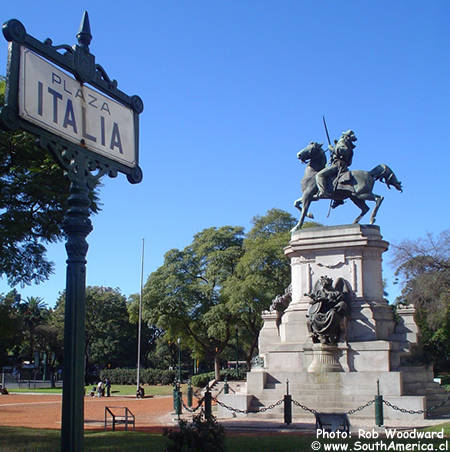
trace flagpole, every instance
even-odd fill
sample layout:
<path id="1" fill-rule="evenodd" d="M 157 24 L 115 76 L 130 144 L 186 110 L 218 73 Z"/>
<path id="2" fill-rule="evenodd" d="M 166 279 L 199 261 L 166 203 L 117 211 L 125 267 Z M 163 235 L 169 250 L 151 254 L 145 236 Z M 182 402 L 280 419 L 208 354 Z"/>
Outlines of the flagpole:
<path id="1" fill-rule="evenodd" d="M 141 344 L 141 332 L 142 310 L 142 305 L 143 283 L 144 261 L 144 237 L 142 240 L 141 269 L 140 287 L 139 306 L 139 310 L 138 333 L 138 338 L 137 361 L 137 391 L 139 390 L 140 382 L 140 362 L 141 350 L 140 352 Z"/>

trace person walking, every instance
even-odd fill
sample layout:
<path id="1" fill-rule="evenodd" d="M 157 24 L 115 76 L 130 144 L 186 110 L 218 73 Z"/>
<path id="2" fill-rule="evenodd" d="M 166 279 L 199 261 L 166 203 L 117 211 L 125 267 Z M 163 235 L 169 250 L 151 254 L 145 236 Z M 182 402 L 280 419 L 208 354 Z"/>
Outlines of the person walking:
<path id="1" fill-rule="evenodd" d="M 106 397 L 110 397 L 111 384 L 109 378 L 106 378 L 105 381 Z"/>

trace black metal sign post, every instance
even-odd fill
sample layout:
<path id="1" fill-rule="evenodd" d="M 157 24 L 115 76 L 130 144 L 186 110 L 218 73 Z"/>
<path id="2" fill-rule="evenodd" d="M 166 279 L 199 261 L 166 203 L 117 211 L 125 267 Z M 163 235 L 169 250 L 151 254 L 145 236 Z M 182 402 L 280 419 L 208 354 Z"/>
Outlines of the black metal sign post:
<path id="1" fill-rule="evenodd" d="M 130 97 L 117 88 L 117 82 L 109 78 L 103 67 L 95 63 L 95 56 L 90 53 L 89 45 L 92 38 L 88 16 L 85 11 L 77 38 L 78 44 L 73 46 L 63 45 L 54 46 L 50 39 L 41 42 L 26 33 L 24 26 L 15 18 L 3 24 L 3 33 L 9 44 L 5 105 L 0 112 L 0 126 L 6 130 L 25 130 L 37 136 L 40 146 L 49 150 L 64 169 L 70 183 L 69 207 L 64 218 L 63 229 L 66 235 L 67 268 L 65 313 L 63 389 L 61 441 L 61 451 L 82 451 L 84 427 L 84 371 L 86 256 L 88 248 L 86 238 L 92 229 L 89 213 L 90 200 L 89 191 L 103 175 L 116 176 L 118 171 L 124 173 L 131 184 L 139 183 L 142 179 L 142 172 L 138 164 L 139 115 L 143 110 L 142 100 L 137 96 Z M 95 91 L 84 84 L 89 84 L 101 92 Z M 67 76 L 67 71 L 75 77 Z"/>

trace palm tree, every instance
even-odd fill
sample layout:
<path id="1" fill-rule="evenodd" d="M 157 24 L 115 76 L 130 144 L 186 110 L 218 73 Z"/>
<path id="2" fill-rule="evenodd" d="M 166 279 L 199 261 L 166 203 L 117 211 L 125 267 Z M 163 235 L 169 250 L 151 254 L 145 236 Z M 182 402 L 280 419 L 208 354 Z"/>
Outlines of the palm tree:
<path id="1" fill-rule="evenodd" d="M 25 344 L 24 356 L 30 359 L 30 363 L 33 359 L 33 354 L 35 350 L 35 331 L 36 327 L 44 323 L 48 316 L 49 312 L 46 304 L 41 297 L 27 297 L 26 301 L 19 304 L 19 310 L 23 325 L 23 330 L 25 338 L 24 342 Z"/>

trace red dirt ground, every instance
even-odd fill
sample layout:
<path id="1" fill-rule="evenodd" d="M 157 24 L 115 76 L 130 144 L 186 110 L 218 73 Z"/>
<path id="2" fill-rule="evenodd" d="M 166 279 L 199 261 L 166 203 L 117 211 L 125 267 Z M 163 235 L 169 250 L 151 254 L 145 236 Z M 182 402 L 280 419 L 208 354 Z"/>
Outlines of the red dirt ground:
<path id="1" fill-rule="evenodd" d="M 102 429 L 104 425 L 105 406 L 114 407 L 126 407 L 135 415 L 136 429 L 162 431 L 163 427 L 172 424 L 173 401 L 171 396 L 137 399 L 133 397 L 122 397 L 114 396 L 109 398 L 85 397 L 84 413 L 85 421 L 85 429 Z M 61 429 L 61 417 L 62 397 L 58 395 L 9 394 L 0 396 L 0 426 L 17 426 L 39 428 Z M 123 425 L 118 428 L 123 429 Z"/>

